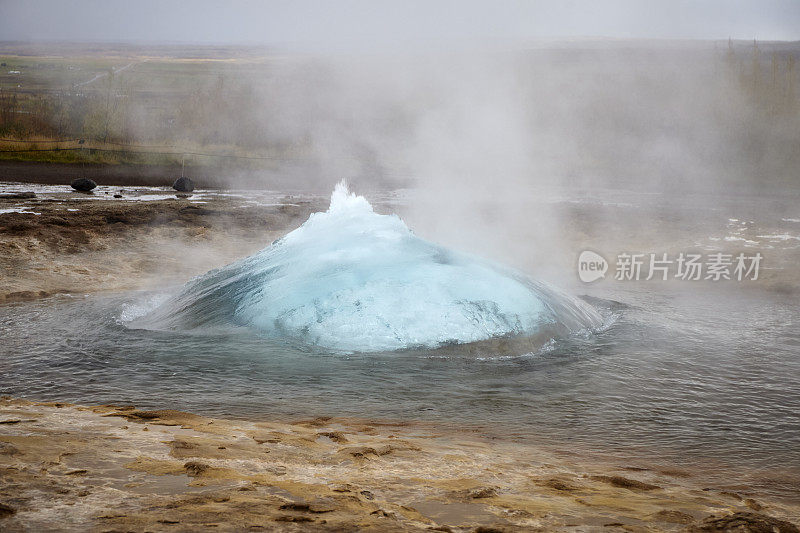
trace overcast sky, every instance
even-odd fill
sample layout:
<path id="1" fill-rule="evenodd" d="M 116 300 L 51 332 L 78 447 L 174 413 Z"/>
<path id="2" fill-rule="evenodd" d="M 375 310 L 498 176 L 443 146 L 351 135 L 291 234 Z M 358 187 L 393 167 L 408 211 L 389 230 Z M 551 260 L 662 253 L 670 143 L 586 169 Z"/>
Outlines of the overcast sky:
<path id="1" fill-rule="evenodd" d="M 545 38 L 582 37 L 707 39 L 800 40 L 800 0 L 486 0 L 266 0 L 262 1 L 86 0 L 0 0 L 0 40 L 220 43 L 262 44 L 303 47 L 370 46 L 413 46 L 481 41 L 504 43 L 521 42 Z"/>

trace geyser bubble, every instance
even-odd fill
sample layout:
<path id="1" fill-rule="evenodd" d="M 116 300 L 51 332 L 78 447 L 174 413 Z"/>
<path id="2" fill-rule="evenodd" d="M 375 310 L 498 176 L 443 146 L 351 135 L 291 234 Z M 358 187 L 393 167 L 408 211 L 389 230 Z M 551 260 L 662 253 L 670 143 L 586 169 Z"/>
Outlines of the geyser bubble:
<path id="1" fill-rule="evenodd" d="M 422 347 L 429 348 L 515 336 L 532 336 L 545 331 L 559 335 L 600 326 L 601 316 L 587 304 L 510 269 L 430 243 L 415 236 L 398 216 L 376 214 L 366 199 L 349 192 L 344 182 L 335 186 L 328 211 L 312 214 L 303 225 L 254 255 L 189 281 L 180 292 L 134 323 L 138 327 L 162 329 L 200 329 L 233 326 L 249 327 L 269 337 L 286 338 L 337 351 L 356 352 L 388 351 Z"/>

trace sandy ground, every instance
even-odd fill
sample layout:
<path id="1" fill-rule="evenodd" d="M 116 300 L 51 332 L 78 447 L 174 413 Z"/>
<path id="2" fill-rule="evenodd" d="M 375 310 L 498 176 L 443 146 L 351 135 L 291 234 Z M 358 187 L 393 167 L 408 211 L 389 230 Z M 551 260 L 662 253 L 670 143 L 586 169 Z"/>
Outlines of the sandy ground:
<path id="1" fill-rule="evenodd" d="M 4 531 L 42 530 L 117 531 L 244 531 L 248 530 L 325 531 L 651 531 L 656 530 L 798 532 L 788 520 L 800 518 L 800 507 L 707 487 L 685 470 L 599 469 L 551 455 L 541 449 L 421 426 L 328 418 L 289 422 L 261 422 L 213 419 L 176 411 L 141 411 L 132 406 L 79 406 L 0 399 L 0 528 Z"/>
<path id="2" fill-rule="evenodd" d="M 670 468 L 591 464 L 575 455 L 428 425 L 333 419 L 270 422 L 214 419 L 172 411 L 141 411 L 131 406 L 86 407 L 5 399 L 0 402 L 0 531 L 183 531 L 312 530 L 357 531 L 653 531 L 657 530 L 798 532 L 800 502 L 777 501 L 766 495 L 736 492 L 704 482 L 701 474 Z M 153 202 L 106 199 L 91 201 L 71 193 L 62 198 L 0 199 L 0 304 L 60 294 L 128 290 L 176 283 L 255 251 L 302 223 L 310 213 L 327 207 L 324 199 L 245 208 L 224 197 L 201 204 L 181 197 Z"/>

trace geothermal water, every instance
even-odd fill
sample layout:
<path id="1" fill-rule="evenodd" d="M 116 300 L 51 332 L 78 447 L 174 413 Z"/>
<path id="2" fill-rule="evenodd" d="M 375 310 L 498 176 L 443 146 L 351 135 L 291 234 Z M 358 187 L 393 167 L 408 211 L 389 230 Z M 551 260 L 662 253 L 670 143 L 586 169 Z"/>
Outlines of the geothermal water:
<path id="1" fill-rule="evenodd" d="M 378 215 L 364 197 L 350 193 L 344 183 L 337 184 L 328 211 L 313 214 L 303 225 L 255 255 L 192 280 L 183 290 L 147 315 L 131 323 L 132 327 L 179 330 L 243 326 L 274 338 L 287 338 L 319 347 L 349 352 L 369 352 L 438 347 L 508 337 L 562 335 L 598 328 L 602 323 L 601 315 L 585 303 L 506 268 L 441 247 L 416 237 L 397 215 Z"/>
<path id="2" fill-rule="evenodd" d="M 224 286 L 234 294 L 251 294 L 245 263 L 262 260 L 274 265 L 300 249 L 285 241 L 249 259 L 200 278 L 166 296 L 158 292 L 61 297 L 0 307 L 0 395 L 85 403 L 131 403 L 143 408 L 174 408 L 212 415 L 274 419 L 298 419 L 321 415 L 420 421 L 502 437 L 537 442 L 578 456 L 608 458 L 615 466 L 681 465 L 701 477 L 728 485 L 743 484 L 755 492 L 772 491 L 798 499 L 800 483 L 800 285 L 798 240 L 800 227 L 797 197 L 681 198 L 671 202 L 664 195 L 566 191 L 559 199 L 536 196 L 528 211 L 562 216 L 564 247 L 579 252 L 588 232 L 577 220 L 599 228 L 590 238 L 598 251 L 716 250 L 725 242 L 752 251 L 750 241 L 765 255 L 763 279 L 756 283 L 618 282 L 611 279 L 582 286 L 576 278 L 571 293 L 593 295 L 590 306 L 609 319 L 596 331 L 558 334 L 545 325 L 541 338 L 520 348 L 509 341 L 538 336 L 534 334 L 440 347 L 362 352 L 322 347 L 322 338 L 276 332 L 252 321 L 254 311 L 271 300 L 226 298 Z M 383 225 L 363 242 L 387 244 L 392 234 L 408 241 L 394 251 L 418 251 L 413 272 L 420 273 L 437 246 L 416 240 L 395 217 L 373 217 L 359 199 L 342 198 L 354 214 Z M 520 294 L 553 307 L 543 316 L 569 318 L 553 302 L 572 310 L 586 308 L 520 279 Z M 507 280 L 519 280 L 504 269 L 452 253 L 453 264 Z M 343 215 L 335 210 L 317 215 L 296 237 L 312 239 L 310 226 Z M 202 310 L 205 302 L 228 301 L 226 313 L 210 317 Z M 656 238 L 675 245 L 653 250 Z M 255 282 L 283 283 L 268 274 Z M 382 260 L 365 248 L 373 266 Z M 354 272 L 367 263 L 352 261 Z"/>

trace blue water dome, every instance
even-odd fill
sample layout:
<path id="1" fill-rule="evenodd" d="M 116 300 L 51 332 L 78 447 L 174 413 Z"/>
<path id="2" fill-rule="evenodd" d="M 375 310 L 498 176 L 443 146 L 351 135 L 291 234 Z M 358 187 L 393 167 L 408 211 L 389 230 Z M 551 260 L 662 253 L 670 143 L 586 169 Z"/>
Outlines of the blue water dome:
<path id="1" fill-rule="evenodd" d="M 161 329 L 208 329 L 237 326 L 253 329 L 266 336 L 285 338 L 335 351 L 350 352 L 371 352 L 436 347 L 517 336 L 534 335 L 544 330 L 563 333 L 595 329 L 603 320 L 590 305 L 501 265 L 448 249 L 415 236 L 398 216 L 376 214 L 367 199 L 349 192 L 344 181 L 335 186 L 328 211 L 313 213 L 304 224 L 258 253 L 189 281 L 181 291 L 135 322 L 134 326 Z"/>

